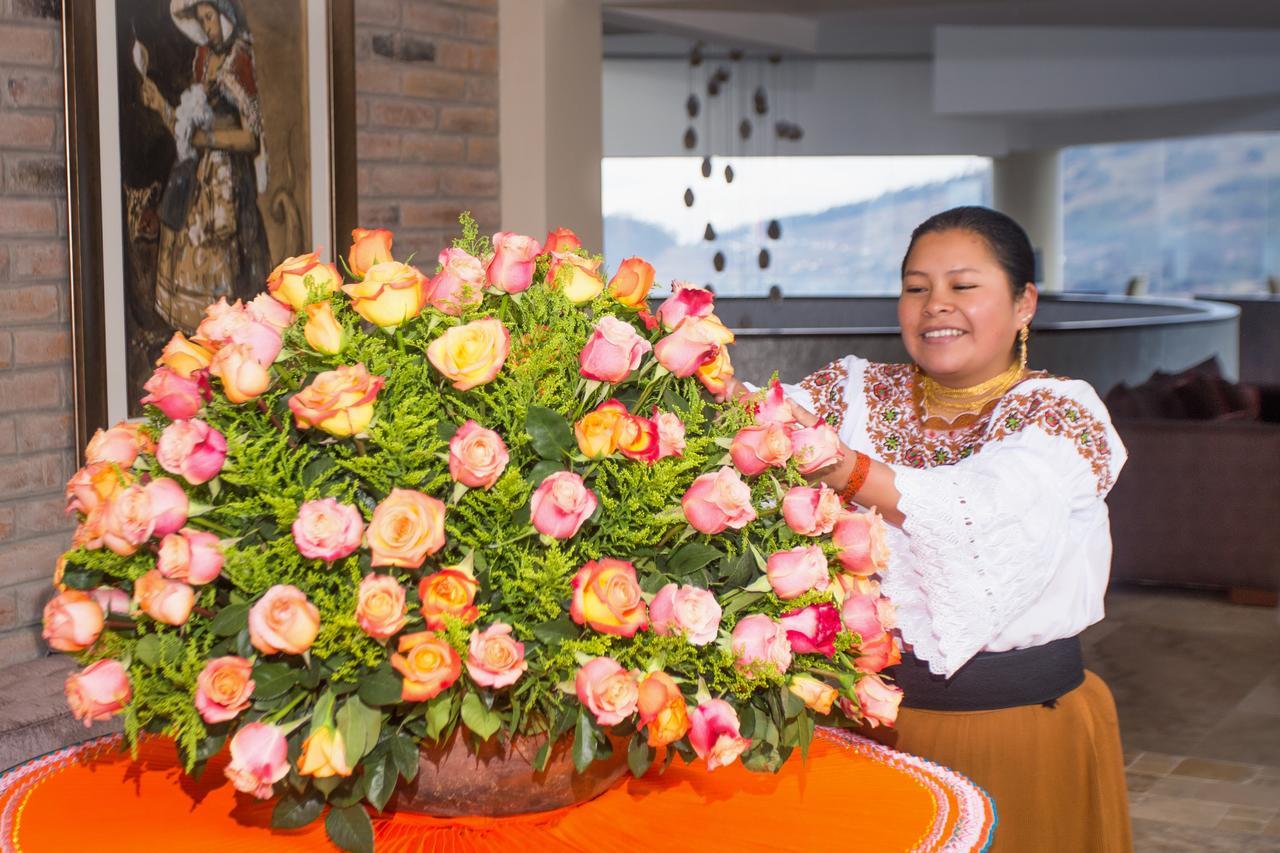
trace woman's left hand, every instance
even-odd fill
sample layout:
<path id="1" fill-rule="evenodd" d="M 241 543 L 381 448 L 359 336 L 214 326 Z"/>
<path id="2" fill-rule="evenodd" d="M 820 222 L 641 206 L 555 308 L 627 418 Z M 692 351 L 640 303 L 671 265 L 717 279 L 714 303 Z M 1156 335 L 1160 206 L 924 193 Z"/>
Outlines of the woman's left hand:
<path id="1" fill-rule="evenodd" d="M 191 139 L 191 145 L 196 148 L 209 148 L 212 144 L 212 138 L 210 133 L 206 130 L 197 128 L 192 134 Z"/>

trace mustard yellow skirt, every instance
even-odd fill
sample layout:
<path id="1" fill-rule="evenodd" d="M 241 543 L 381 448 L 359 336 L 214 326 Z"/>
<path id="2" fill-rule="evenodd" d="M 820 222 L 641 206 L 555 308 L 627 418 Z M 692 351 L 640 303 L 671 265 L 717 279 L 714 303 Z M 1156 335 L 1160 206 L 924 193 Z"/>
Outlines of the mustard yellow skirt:
<path id="1" fill-rule="evenodd" d="M 1038 705 L 988 711 L 957 712 L 902 708 L 894 729 L 872 729 L 863 733 L 891 747 L 938 762 L 966 775 L 993 797 L 998 817 L 992 853 L 1127 853 L 1133 849 L 1123 759 L 1115 703 L 1104 681 L 1088 670 L 1081 686 L 1059 698 L 1054 707 Z"/>

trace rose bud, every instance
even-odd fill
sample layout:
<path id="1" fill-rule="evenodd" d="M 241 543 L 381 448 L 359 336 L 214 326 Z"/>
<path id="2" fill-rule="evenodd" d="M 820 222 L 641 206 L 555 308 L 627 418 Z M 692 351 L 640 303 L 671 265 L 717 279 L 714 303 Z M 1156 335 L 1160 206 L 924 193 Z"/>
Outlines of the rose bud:
<path id="1" fill-rule="evenodd" d="M 653 420 L 657 427 L 659 442 L 659 459 L 671 456 L 682 456 L 685 448 L 685 425 L 676 414 L 668 412 L 660 412 L 655 406 L 653 414 Z"/>
<path id="2" fill-rule="evenodd" d="M 391 566 L 415 569 L 421 567 L 427 556 L 434 554 L 445 545 L 445 505 L 438 499 L 417 491 L 396 488 L 376 507 L 366 535 L 367 544 L 372 553 L 372 567 Z"/>
<path id="3" fill-rule="evenodd" d="M 803 474 L 810 474 L 835 464 L 841 457 L 839 437 L 833 428 L 825 422 L 820 422 L 813 427 L 797 429 L 791 433 L 793 456 L 797 464 L 797 469 Z"/>
<path id="4" fill-rule="evenodd" d="M 379 641 L 385 641 L 402 629 L 407 622 L 406 591 L 394 577 L 387 575 L 370 574 L 364 577 L 359 588 L 356 611 L 357 625 L 368 635 Z"/>
<path id="5" fill-rule="evenodd" d="M 356 507 L 340 503 L 331 497 L 326 499 L 307 501 L 299 507 L 298 515 L 291 527 L 292 536 L 299 551 L 303 557 L 331 562 L 347 557 L 359 549 L 364 529 L 363 519 Z"/>
<path id="6" fill-rule="evenodd" d="M 573 593 L 570 608 L 570 616 L 576 624 L 587 625 L 598 632 L 633 638 L 635 633 L 648 627 L 648 616 L 634 567 L 630 562 L 609 558 L 602 558 L 597 561 L 589 561 L 577 572 L 572 581 Z"/>
<path id="7" fill-rule="evenodd" d="M 512 626 L 497 621 L 482 632 L 473 630 L 470 636 L 469 652 L 466 665 L 470 677 L 477 686 L 499 689 L 513 684 L 528 670 L 525 658 L 524 645 L 511 637 Z"/>
<path id="8" fill-rule="evenodd" d="M 714 297 L 710 291 L 682 281 L 674 281 L 672 295 L 666 299 L 657 311 L 657 318 L 665 331 L 672 332 L 687 319 L 691 318 L 695 319 L 710 316 L 714 309 Z"/>
<path id="9" fill-rule="evenodd" d="M 552 253 L 553 262 L 547 274 L 547 280 L 549 288 L 561 290 L 567 299 L 574 304 L 584 304 L 596 298 L 604 290 L 604 283 L 599 273 L 600 261 L 595 259 L 583 257 L 575 253 Z"/>
<path id="10" fill-rule="evenodd" d="M 656 748 L 668 745 L 681 738 L 688 732 L 690 723 L 686 703 L 678 685 L 666 672 L 656 671 L 643 676 L 639 683 L 637 706 L 638 714 L 638 728 L 647 728 L 649 745 Z"/>
<path id="11" fill-rule="evenodd" d="M 575 233 L 567 227 L 559 227 L 549 232 L 544 243 L 543 251 L 549 253 L 566 253 L 582 248 L 582 243 Z"/>
<path id="12" fill-rule="evenodd" d="M 480 260 L 459 248 L 448 248 L 439 253 L 438 260 L 442 270 L 432 278 L 427 289 L 429 302 L 438 310 L 450 316 L 459 316 L 465 308 L 480 304 L 486 282 L 486 272 Z"/>
<path id="13" fill-rule="evenodd" d="M 682 506 L 686 518 L 695 529 L 709 535 L 717 534 L 728 528 L 741 529 L 758 517 L 751 501 L 751 491 L 732 468 L 726 467 L 716 472 L 704 474 L 695 479 L 682 498 Z"/>
<path id="14" fill-rule="evenodd" d="M 175 626 L 183 625 L 188 620 L 195 601 L 195 593 L 191 586 L 185 583 L 164 577 L 159 570 L 153 569 L 145 573 L 134 582 L 134 590 L 132 602 L 135 608 L 160 623 Z"/>
<path id="15" fill-rule="evenodd" d="M 192 485 L 202 484 L 214 478 L 222 470 L 227 454 L 227 443 L 222 433 L 199 419 L 175 420 L 164 429 L 157 446 L 156 458 L 162 468 L 167 472 L 181 476 Z"/>
<path id="16" fill-rule="evenodd" d="M 683 635 L 690 644 L 697 646 L 706 645 L 715 639 L 722 615 L 722 609 L 714 595 L 708 590 L 688 585 L 678 586 L 674 583 L 668 583 L 660 589 L 649 605 L 649 613 L 652 629 L 655 633 L 665 635 Z"/>
<path id="17" fill-rule="evenodd" d="M 862 717 L 872 729 L 880 725 L 892 727 L 898 714 L 899 705 L 902 699 L 902 690 L 895 686 L 887 684 L 877 675 L 867 674 L 856 683 L 855 690 Z"/>
<path id="18" fill-rule="evenodd" d="M 236 656 L 225 656 L 211 659 L 198 675 L 194 703 L 197 710 L 204 721 L 209 724 L 221 723 L 233 719 L 250 706 L 255 683 L 252 679 L 252 662 L 245 658 Z"/>
<path id="19" fill-rule="evenodd" d="M 509 454 L 505 444 L 497 433 L 481 426 L 473 420 L 467 420 L 449 441 L 449 468 L 451 476 L 458 482 L 470 488 L 489 489 L 496 483 L 509 461 Z"/>
<path id="20" fill-rule="evenodd" d="M 299 775 L 315 778 L 348 777 L 354 772 L 346 755 L 346 749 L 341 732 L 331 725 L 314 727 L 303 743 L 298 764 Z"/>
<path id="21" fill-rule="evenodd" d="M 704 363 L 697 368 L 696 376 L 706 389 L 718 400 L 723 400 L 728 380 L 734 376 L 734 371 L 727 348 L 722 346 L 713 359 Z"/>
<path id="22" fill-rule="evenodd" d="M 795 422 L 794 412 L 789 401 L 785 398 L 781 384 L 775 377 L 770 383 L 768 390 L 761 396 L 755 416 L 756 422 L 760 424 L 776 423 L 784 426 Z"/>
<path id="23" fill-rule="evenodd" d="M 631 716 L 637 710 L 638 696 L 638 686 L 634 674 L 625 670 L 618 662 L 609 657 L 596 657 L 581 665 L 575 677 L 575 688 L 578 699 L 594 716 L 597 723 L 602 726 L 616 725 Z"/>
<path id="24" fill-rule="evenodd" d="M 618 426 L 621 419 L 630 416 L 626 406 L 619 401 L 610 399 L 586 415 L 575 424 L 575 436 L 580 450 L 588 459 L 602 459 L 611 455 L 617 450 Z"/>
<path id="25" fill-rule="evenodd" d="M 655 271 L 652 265 L 637 257 L 631 257 L 622 261 L 617 271 L 608 284 L 608 292 L 619 303 L 632 308 L 638 308 L 645 305 L 649 293 L 654 283 Z"/>
<path id="26" fill-rule="evenodd" d="M 132 697 L 132 691 L 125 667 L 117 659 L 100 660 L 69 676 L 65 683 L 65 696 L 74 717 L 88 727 L 94 722 L 106 720 L 123 710 Z"/>
<path id="27" fill-rule="evenodd" d="M 140 484 L 134 484 L 112 499 L 104 509 L 102 539 L 107 548 L 121 556 L 131 556 L 144 543 L 150 539 L 155 530 L 155 516 L 146 491 Z"/>
<path id="28" fill-rule="evenodd" d="M 779 621 L 785 630 L 793 652 L 797 654 L 818 653 L 830 658 L 835 654 L 834 639 L 841 629 L 841 615 L 830 602 L 822 602 L 781 614 Z"/>
<path id="29" fill-rule="evenodd" d="M 550 475 L 535 489 L 530 502 L 531 522 L 539 533 L 558 539 L 568 539 L 575 535 L 588 518 L 595 512 L 598 502 L 596 495 L 586 488 L 581 477 L 574 472 L 562 471 Z"/>
<path id="30" fill-rule="evenodd" d="M 206 398 L 198 382 L 181 376 L 164 367 L 157 369 L 144 385 L 144 389 L 149 392 L 140 402 L 145 405 L 153 405 L 171 419 L 185 419 L 194 417 L 199 411 Z"/>
<path id="31" fill-rule="evenodd" d="M 798 547 L 773 553 L 768 557 L 766 570 L 769 583 L 778 597 L 785 600 L 794 599 L 812 590 L 825 590 L 831 581 L 827 559 L 819 545 Z"/>
<path id="32" fill-rule="evenodd" d="M 770 424 L 762 426 L 751 426 L 743 428 L 736 434 L 730 447 L 730 456 L 738 470 L 746 476 L 755 476 L 770 467 L 784 467 L 791 456 L 792 448 L 791 441 L 786 428 L 778 424 Z"/>
<path id="33" fill-rule="evenodd" d="M 154 445 L 150 437 L 141 429 L 140 425 L 122 421 L 108 430 L 98 429 L 87 445 L 85 452 L 86 464 L 113 463 L 123 469 L 130 468 L 140 452 L 153 452 Z"/>
<path id="34" fill-rule="evenodd" d="M 322 354 L 335 355 L 342 351 L 346 342 L 346 331 L 334 316 L 331 303 L 326 300 L 307 305 L 305 309 L 308 318 L 303 328 L 304 338 L 313 349 Z"/>
<path id="35" fill-rule="evenodd" d="M 350 297 L 352 309 L 369 322 L 383 328 L 394 328 L 419 315 L 427 304 L 428 284 L 426 277 L 416 268 L 396 261 L 388 261 L 373 265 L 366 272 L 361 281 L 342 285 L 342 290 Z"/>
<path id="36" fill-rule="evenodd" d="M 402 701 L 426 701 L 435 697 L 453 684 L 461 675 L 462 664 L 457 652 L 442 638 L 429 630 L 402 636 L 399 641 L 398 653 L 391 656 L 390 663 L 404 678 L 402 689 Z"/>
<path id="37" fill-rule="evenodd" d="M 838 558 L 845 571 L 859 575 L 869 575 L 881 572 L 887 568 L 889 555 L 884 522 L 876 509 L 859 513 L 842 513 L 838 518 L 832 533 L 832 540 L 840 549 Z"/>
<path id="38" fill-rule="evenodd" d="M 657 424 L 649 419 L 628 413 L 620 416 L 615 426 L 615 443 L 618 451 L 628 458 L 648 463 L 652 463 L 659 458 L 660 442 Z"/>
<path id="39" fill-rule="evenodd" d="M 385 229 L 367 229 L 358 227 L 352 230 L 352 242 L 348 256 L 348 268 L 355 276 L 363 277 L 371 266 L 393 260 L 392 248 L 393 240 L 393 233 Z"/>
<path id="40" fill-rule="evenodd" d="M 321 372 L 309 385 L 289 399 L 288 404 L 299 429 L 315 428 L 340 438 L 358 434 L 364 431 L 373 419 L 377 395 L 386 382 L 384 377 L 370 375 L 362 362 L 355 365 L 343 365 L 334 370 Z"/>
<path id="41" fill-rule="evenodd" d="M 232 344 L 242 344 L 250 348 L 255 359 L 264 366 L 273 364 L 282 346 L 282 334 L 273 324 L 257 321 L 239 300 L 230 306 L 224 297 L 206 308 L 206 318 L 200 323 L 193 341 L 215 352 Z"/>
<path id="42" fill-rule="evenodd" d="M 289 654 L 301 654 L 311 648 L 318 633 L 320 621 L 319 611 L 307 598 L 301 590 L 291 585 L 278 584 L 269 588 L 259 600 L 250 608 L 248 624 L 251 644 L 262 653 L 268 655 L 283 652 Z"/>
<path id="43" fill-rule="evenodd" d="M 121 589 L 107 586 L 99 586 L 89 593 L 105 615 L 109 616 L 113 614 L 128 616 L 131 608 L 130 596 Z"/>
<path id="44" fill-rule="evenodd" d="M 220 541 L 215 534 L 185 527 L 178 532 L 166 535 L 161 543 L 156 567 L 164 577 L 196 585 L 203 585 L 211 582 L 219 576 L 224 562 L 224 556 L 220 546 Z"/>
<path id="45" fill-rule="evenodd" d="M 231 344 L 220 349 L 215 355 L 209 373 L 221 380 L 224 394 L 233 404 L 240 404 L 257 398 L 270 387 L 270 375 L 267 367 L 257 360 L 249 346 L 244 344 Z"/>
<path id="46" fill-rule="evenodd" d="M 732 764 L 753 742 L 741 736 L 738 714 L 729 703 L 721 699 L 710 699 L 696 707 L 690 715 L 689 741 L 698 757 L 705 759 L 708 771 Z"/>
<path id="47" fill-rule="evenodd" d="M 542 251 L 542 247 L 534 238 L 504 231 L 494 234 L 492 238 L 494 253 L 486 269 L 486 280 L 504 293 L 513 294 L 526 290 L 531 284 L 535 273 L 536 259 Z"/>
<path id="48" fill-rule="evenodd" d="M 740 619 L 732 631 L 731 647 L 735 657 L 735 663 L 739 668 L 750 669 L 758 665 L 775 668 L 780 673 L 786 672 L 792 661 L 792 650 L 783 626 L 765 614 L 753 614 Z"/>
<path id="49" fill-rule="evenodd" d="M 659 340 L 654 349 L 655 355 L 661 365 L 676 376 L 683 378 L 694 375 L 703 365 L 716 360 L 722 348 L 734 340 L 734 335 L 714 316 L 687 320 L 674 331 Z"/>
<path id="50" fill-rule="evenodd" d="M 188 340 L 182 332 L 176 332 L 163 349 L 156 365 L 168 368 L 181 377 L 190 379 L 194 373 L 209 368 L 213 355 L 211 349 Z"/>
<path id="51" fill-rule="evenodd" d="M 803 701 L 806 707 L 819 714 L 827 715 L 831 712 L 832 706 L 839 694 L 835 688 L 809 675 L 794 675 L 788 686 L 788 690 Z"/>
<path id="52" fill-rule="evenodd" d="M 93 645 L 101 634 L 104 624 L 104 610 L 92 595 L 79 590 L 69 589 L 57 594 L 43 608 L 43 637 L 52 649 L 64 652 L 80 651 Z"/>
<path id="53" fill-rule="evenodd" d="M 77 471 L 68 482 L 65 494 L 67 501 L 66 512 L 76 511 L 87 515 L 102 508 L 133 482 L 133 477 L 111 462 L 96 462 L 88 464 Z"/>
<path id="54" fill-rule="evenodd" d="M 239 728 L 229 744 L 230 760 L 223 772 L 237 790 L 264 800 L 272 798 L 274 784 L 284 778 L 289 773 L 288 744 L 283 729 L 272 724 L 260 722 L 253 722 Z"/>
<path id="55" fill-rule="evenodd" d="M 182 528 L 188 519 L 189 509 L 189 501 L 185 492 L 177 482 L 171 479 L 162 477 L 154 479 L 144 487 L 146 498 L 149 504 L 153 524 L 152 535 L 163 537 Z"/>
<path id="56" fill-rule="evenodd" d="M 831 533 L 843 511 L 839 496 L 831 489 L 824 484 L 816 488 L 799 486 L 791 488 L 784 497 L 782 507 L 784 519 L 790 528 L 801 535 L 816 536 Z"/>
<path id="57" fill-rule="evenodd" d="M 419 583 L 419 595 L 422 613 L 427 627 L 433 630 L 443 630 L 447 627 L 445 616 L 453 617 L 468 625 L 478 618 L 479 612 L 474 603 L 479 586 L 472 571 L 470 562 L 464 560 L 461 564 L 432 573 L 423 577 Z"/>
<path id="58" fill-rule="evenodd" d="M 342 282 L 341 277 L 334 265 L 320 262 L 318 250 L 286 259 L 271 272 L 267 280 L 267 287 L 272 297 L 296 310 L 302 310 L 311 299 L 312 292 L 318 292 L 321 298 L 337 291 Z"/>
<path id="59" fill-rule="evenodd" d="M 652 350 L 652 345 L 638 334 L 631 324 L 609 315 L 604 315 L 596 323 L 594 332 L 579 354 L 580 374 L 587 379 L 613 383 L 625 381 L 640 364 L 644 355 Z"/>
<path id="60" fill-rule="evenodd" d="M 510 335 L 499 319 L 488 318 L 453 327 L 447 330 L 428 345 L 427 356 L 432 365 L 451 382 L 454 390 L 465 391 L 493 380 L 499 373 L 510 350 Z"/>
<path id="61" fill-rule="evenodd" d="M 250 301 L 246 307 L 251 317 L 260 323 L 268 325 L 282 333 L 293 324 L 295 315 L 293 309 L 287 304 L 276 300 L 268 291 L 260 294 Z"/>

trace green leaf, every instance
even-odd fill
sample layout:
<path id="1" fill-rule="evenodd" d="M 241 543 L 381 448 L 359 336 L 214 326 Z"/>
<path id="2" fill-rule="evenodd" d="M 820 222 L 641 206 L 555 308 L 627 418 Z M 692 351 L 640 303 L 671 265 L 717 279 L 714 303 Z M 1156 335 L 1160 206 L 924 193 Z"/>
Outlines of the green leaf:
<path id="1" fill-rule="evenodd" d="M 389 667 L 383 666 L 363 678 L 358 689 L 358 696 L 365 704 L 375 707 L 398 704 L 401 700 L 402 692 L 402 683 L 400 677 Z"/>
<path id="2" fill-rule="evenodd" d="M 295 829 L 308 825 L 323 813 L 325 805 L 324 797 L 316 789 L 309 789 L 301 794 L 288 790 L 281 796 L 272 813 L 271 826 L 278 829 Z"/>
<path id="3" fill-rule="evenodd" d="M 581 629 L 572 621 L 567 614 L 554 620 L 535 625 L 532 630 L 535 637 L 546 646 L 554 646 L 565 640 L 576 638 L 580 635 Z"/>
<path id="4" fill-rule="evenodd" d="M 402 778 L 409 782 L 415 777 L 419 766 L 419 758 L 420 754 L 418 746 L 410 736 L 396 734 L 388 742 L 391 756 Z"/>
<path id="5" fill-rule="evenodd" d="M 357 697 L 353 697 L 343 704 L 337 713 L 336 722 L 343 739 L 347 761 L 353 765 L 376 745 L 382 721 L 382 712 L 366 705 Z"/>
<path id="6" fill-rule="evenodd" d="M 576 446 L 576 441 L 571 427 L 563 417 L 553 410 L 538 406 L 528 406 L 526 420 L 526 430 L 531 437 L 534 450 L 544 459 L 557 460 Z"/>
<path id="7" fill-rule="evenodd" d="M 234 635 L 248 627 L 249 604 L 231 604 L 224 607 L 210 622 L 210 630 L 217 636 L 225 637 Z"/>
<path id="8" fill-rule="evenodd" d="M 147 666 L 154 667 L 158 665 L 160 658 L 160 637 L 156 634 L 148 634 L 139 639 L 134 648 L 134 658 Z"/>
<path id="9" fill-rule="evenodd" d="M 102 572 L 68 564 L 64 569 L 62 576 L 62 583 L 69 588 L 81 590 L 90 590 L 94 589 L 102 584 L 104 577 Z"/>
<path id="10" fill-rule="evenodd" d="M 579 709 L 575 730 L 572 749 L 572 755 L 575 768 L 580 773 L 585 771 L 595 758 L 596 732 L 595 727 L 585 707 Z"/>
<path id="11" fill-rule="evenodd" d="M 628 751 L 628 765 L 633 776 L 640 778 L 645 774 L 651 765 L 657 751 L 647 743 L 647 739 L 642 731 L 637 730 L 630 740 Z"/>
<path id="12" fill-rule="evenodd" d="M 453 716 L 453 694 L 447 693 L 431 700 L 426 714 L 427 726 L 427 736 L 434 741 L 438 740 L 441 732 L 446 728 Z"/>
<path id="13" fill-rule="evenodd" d="M 756 571 L 756 564 L 753 556 L 748 549 L 734 560 L 728 562 L 727 568 L 722 575 L 724 586 L 731 588 L 743 588 L 751 579 Z"/>
<path id="14" fill-rule="evenodd" d="M 366 809 L 361 805 L 357 804 L 344 808 L 331 810 L 325 820 L 325 828 L 330 839 L 340 848 L 351 853 L 374 853 L 373 834 L 372 824 Z"/>
<path id="15" fill-rule="evenodd" d="M 469 691 L 463 699 L 461 709 L 461 716 L 465 725 L 474 732 L 483 740 L 487 740 L 501 727 L 501 718 L 498 713 L 486 707 L 478 694 Z"/>
<path id="16" fill-rule="evenodd" d="M 367 778 L 367 799 L 381 813 L 394 791 L 398 780 L 395 764 L 391 757 L 387 756 L 381 760 L 365 764 L 365 774 Z"/>
<path id="17" fill-rule="evenodd" d="M 316 457 L 303 468 L 301 480 L 304 486 L 310 486 L 323 478 L 336 464 L 336 460 L 327 453 Z"/>
<path id="18" fill-rule="evenodd" d="M 669 557 L 667 561 L 667 568 L 670 573 L 679 576 L 688 576 L 711 563 L 725 558 L 725 553 L 711 546 L 696 542 L 691 542 L 684 545 Z"/>
<path id="19" fill-rule="evenodd" d="M 536 487 L 547 477 L 555 473 L 565 470 L 565 466 L 561 461 L 544 459 L 538 462 L 531 470 L 526 479 Z"/>
<path id="20" fill-rule="evenodd" d="M 313 708 L 311 720 L 313 728 L 328 725 L 332 722 L 333 707 L 335 702 L 335 696 L 331 691 L 327 690 L 323 692 Z"/>
<path id="21" fill-rule="evenodd" d="M 300 672 L 287 664 L 277 663 L 263 663 L 256 666 L 253 671 L 254 688 L 253 695 L 255 701 L 275 698 L 283 695 L 297 684 Z"/>

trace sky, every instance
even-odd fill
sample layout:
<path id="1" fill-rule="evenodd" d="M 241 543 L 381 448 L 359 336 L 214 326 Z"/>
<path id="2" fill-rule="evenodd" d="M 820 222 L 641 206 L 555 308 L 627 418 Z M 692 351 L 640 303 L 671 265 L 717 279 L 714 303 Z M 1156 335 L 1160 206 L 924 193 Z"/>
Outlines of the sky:
<path id="1" fill-rule="evenodd" d="M 821 212 L 832 207 L 874 198 L 886 192 L 928 183 L 987 168 L 990 158 L 970 156 L 884 156 L 808 157 L 713 157 L 711 178 L 702 178 L 700 157 L 603 158 L 602 165 L 602 203 L 604 216 L 625 215 L 663 227 L 684 243 L 700 241 L 708 221 L 719 232 L 741 225 L 797 214 Z M 696 199 L 692 209 L 685 206 L 683 196 L 686 188 L 692 189 Z M 731 165 L 735 177 L 731 185 L 724 180 L 725 164 Z"/>

